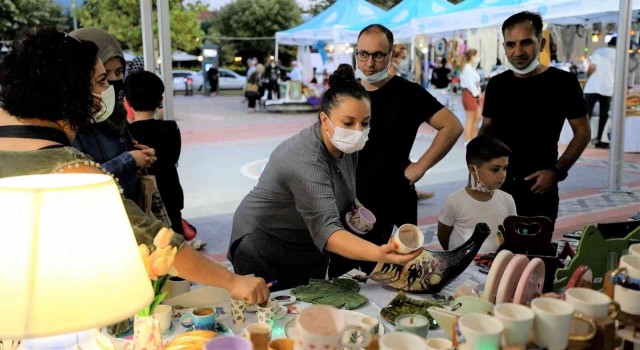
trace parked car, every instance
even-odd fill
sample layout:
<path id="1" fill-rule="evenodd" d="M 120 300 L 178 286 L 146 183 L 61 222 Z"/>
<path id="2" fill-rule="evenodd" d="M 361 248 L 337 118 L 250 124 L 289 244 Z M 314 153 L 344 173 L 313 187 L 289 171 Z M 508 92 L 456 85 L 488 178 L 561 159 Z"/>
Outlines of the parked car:
<path id="1" fill-rule="evenodd" d="M 187 83 L 191 84 L 193 91 L 203 91 L 205 78 L 203 72 L 198 72 L 190 70 L 172 70 L 173 80 L 173 91 L 182 91 L 186 90 Z M 247 78 L 231 70 L 223 68 L 219 68 L 219 90 L 236 89 L 244 89 Z"/>

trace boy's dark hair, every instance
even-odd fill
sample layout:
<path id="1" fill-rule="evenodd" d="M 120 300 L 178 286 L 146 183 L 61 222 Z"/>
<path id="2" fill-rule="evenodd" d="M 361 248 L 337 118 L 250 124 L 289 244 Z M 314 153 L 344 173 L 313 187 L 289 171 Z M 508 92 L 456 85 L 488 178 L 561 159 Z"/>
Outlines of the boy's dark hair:
<path id="1" fill-rule="evenodd" d="M 508 146 L 496 138 L 486 135 L 479 135 L 468 143 L 466 150 L 466 161 L 469 166 L 471 164 L 481 166 L 485 163 L 500 157 L 509 157 L 512 152 Z"/>
<path id="2" fill-rule="evenodd" d="M 339 65 L 338 69 L 329 77 L 329 88 L 323 93 L 322 100 L 320 107 L 320 111 L 325 113 L 327 116 L 330 115 L 331 110 L 338 106 L 339 100 L 343 97 L 351 97 L 360 100 L 364 99 L 369 100 L 369 95 L 362 85 L 356 80 L 352 66 L 344 63 Z"/>
<path id="3" fill-rule="evenodd" d="M 126 99 L 133 110 L 141 112 L 146 111 L 153 111 L 158 108 L 161 104 L 164 87 L 162 80 L 154 73 L 147 71 L 138 71 L 126 77 L 124 84 L 124 91 Z"/>
<path id="4" fill-rule="evenodd" d="M 503 22 L 502 29 L 503 37 L 506 30 L 515 25 L 526 22 L 531 22 L 534 29 L 536 35 L 539 39 L 542 38 L 543 21 L 541 15 L 534 12 L 524 11 L 515 14 L 508 18 Z"/>

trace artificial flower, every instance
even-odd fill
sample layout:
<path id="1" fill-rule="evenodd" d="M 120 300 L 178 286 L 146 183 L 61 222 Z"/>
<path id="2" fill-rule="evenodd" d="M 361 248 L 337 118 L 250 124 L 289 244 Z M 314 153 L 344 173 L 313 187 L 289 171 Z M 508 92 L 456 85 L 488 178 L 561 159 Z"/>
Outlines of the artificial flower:
<path id="1" fill-rule="evenodd" d="M 154 298 L 151 304 L 138 313 L 139 316 L 147 316 L 152 315 L 155 308 L 168 294 L 166 291 L 162 292 L 163 287 L 170 275 L 177 275 L 177 271 L 173 266 L 174 259 L 178 249 L 169 245 L 174 234 L 172 230 L 164 228 L 158 232 L 153 241 L 154 246 L 152 252 L 146 244 L 139 245 L 139 250 L 148 276 L 151 281 L 154 292 Z"/>

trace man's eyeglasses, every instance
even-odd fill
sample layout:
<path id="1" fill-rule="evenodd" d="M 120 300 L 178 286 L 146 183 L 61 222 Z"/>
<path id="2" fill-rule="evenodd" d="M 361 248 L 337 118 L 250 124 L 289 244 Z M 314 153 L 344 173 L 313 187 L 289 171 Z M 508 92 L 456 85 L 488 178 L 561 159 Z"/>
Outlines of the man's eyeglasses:
<path id="1" fill-rule="evenodd" d="M 363 50 L 358 50 L 355 54 L 358 60 L 365 62 L 368 61 L 369 57 L 372 57 L 375 62 L 379 62 L 383 61 L 386 56 L 392 51 L 390 50 L 386 53 L 379 51 L 378 51 L 371 53 L 368 52 Z"/>

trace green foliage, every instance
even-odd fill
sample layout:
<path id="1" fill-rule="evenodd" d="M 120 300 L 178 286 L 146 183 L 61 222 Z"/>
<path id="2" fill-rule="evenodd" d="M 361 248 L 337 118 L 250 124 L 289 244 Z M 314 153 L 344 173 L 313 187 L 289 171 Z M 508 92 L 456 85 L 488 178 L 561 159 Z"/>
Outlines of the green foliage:
<path id="1" fill-rule="evenodd" d="M 302 22 L 300 9 L 295 0 L 235 0 L 221 8 L 213 22 L 212 30 L 210 34 L 213 40 L 220 43 L 222 52 L 221 63 L 231 63 L 234 56 L 240 56 L 244 58 L 256 57 L 262 62 L 275 52 L 275 33 L 296 26 Z M 256 38 L 256 40 L 221 40 L 220 37 L 229 38 Z M 285 49 L 284 54 L 291 53 Z"/>
<path id="2" fill-rule="evenodd" d="M 341 279 L 325 280 L 311 279 L 309 285 L 301 286 L 297 287 L 292 290 L 292 294 L 299 300 L 316 304 L 332 305 L 338 308 L 344 307 L 349 310 L 357 308 L 365 304 L 369 300 L 357 292 L 360 288 L 358 282 L 350 279 Z"/>
<path id="3" fill-rule="evenodd" d="M 53 0 L 0 0 L 0 39 L 11 40 L 15 39 L 18 34 L 28 28 L 46 25 L 61 26 L 65 21 L 62 12 L 62 7 Z"/>
<path id="4" fill-rule="evenodd" d="M 85 0 L 84 4 L 77 10 L 77 16 L 82 27 L 95 27 L 103 29 L 114 35 L 125 47 L 139 53 L 142 45 L 142 33 L 140 19 L 140 5 L 138 0 Z M 192 51 L 200 46 L 200 41 L 204 34 L 200 27 L 198 16 L 207 8 L 200 1 L 188 2 L 181 0 L 169 0 L 170 14 L 170 32 L 172 44 L 172 50 Z M 158 36 L 157 19 L 157 10 L 154 6 L 154 17 L 153 21 L 154 31 L 154 37 Z"/>

